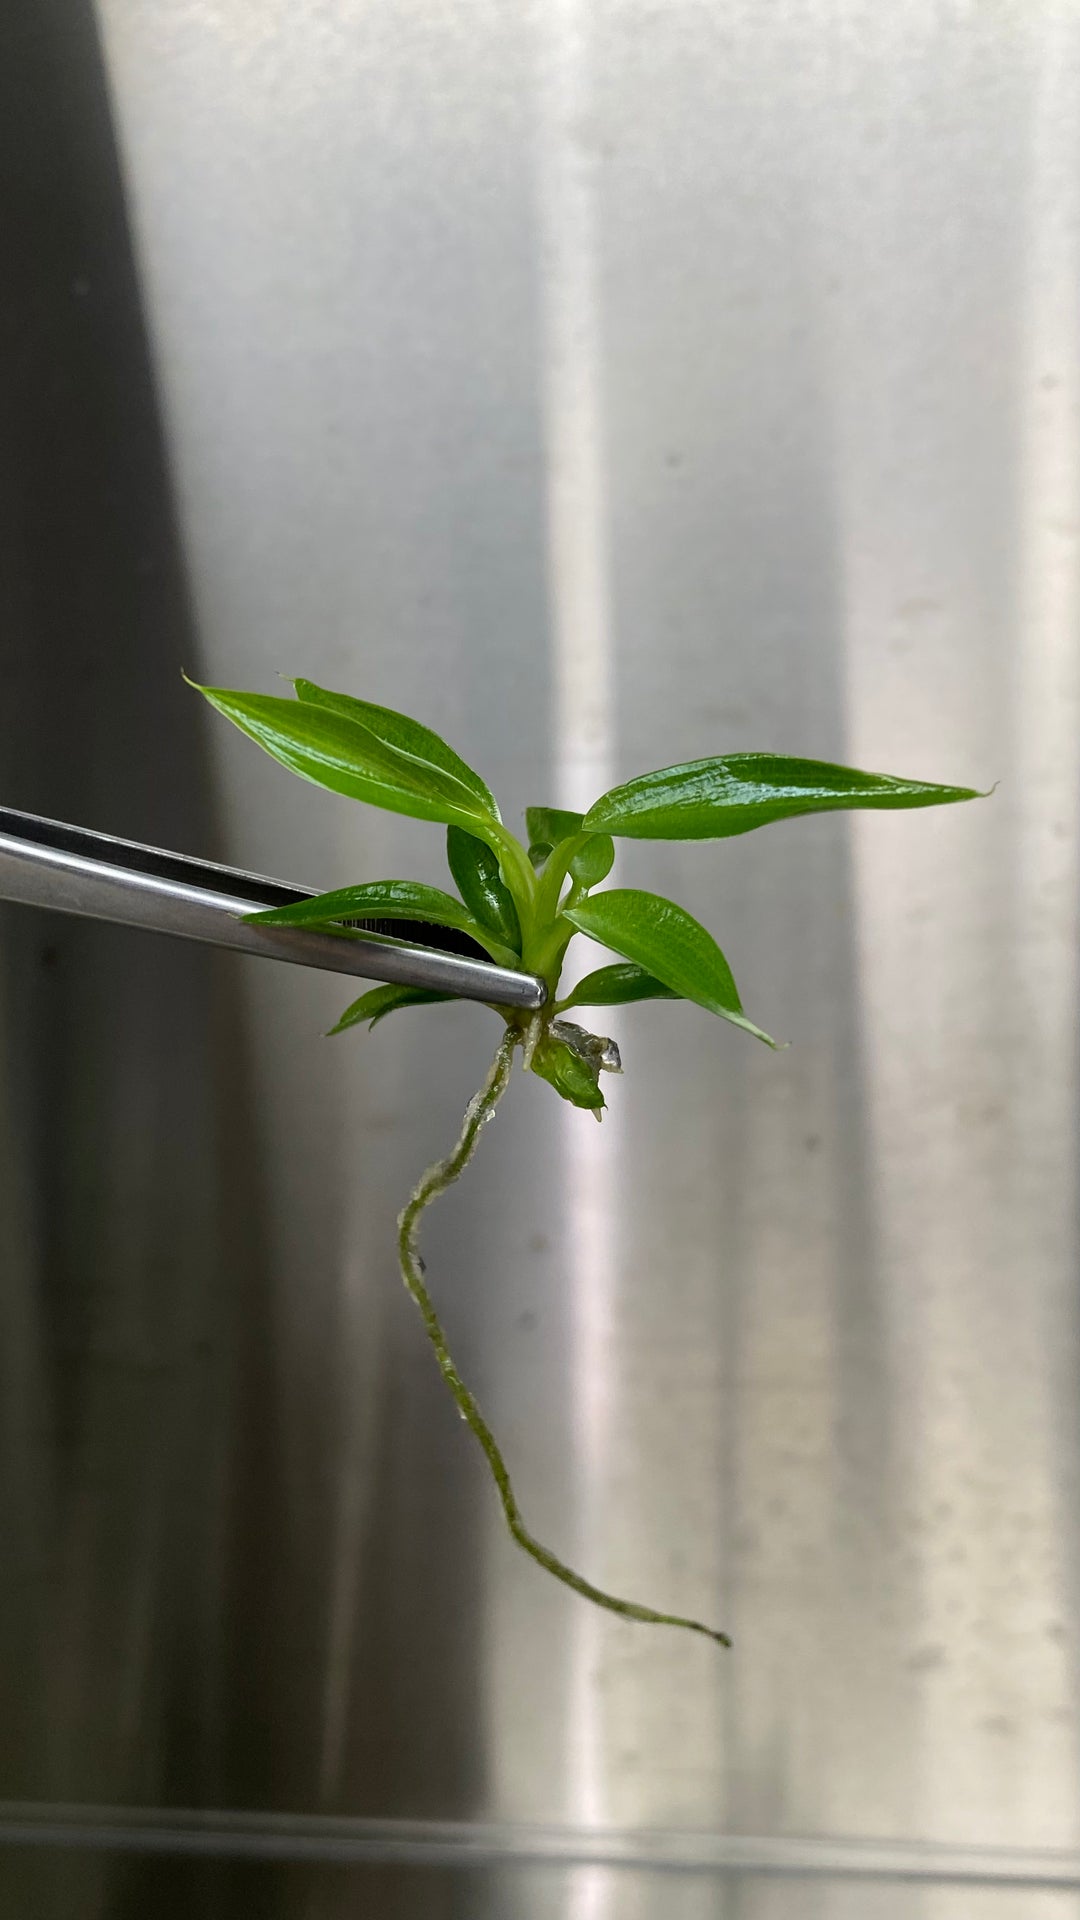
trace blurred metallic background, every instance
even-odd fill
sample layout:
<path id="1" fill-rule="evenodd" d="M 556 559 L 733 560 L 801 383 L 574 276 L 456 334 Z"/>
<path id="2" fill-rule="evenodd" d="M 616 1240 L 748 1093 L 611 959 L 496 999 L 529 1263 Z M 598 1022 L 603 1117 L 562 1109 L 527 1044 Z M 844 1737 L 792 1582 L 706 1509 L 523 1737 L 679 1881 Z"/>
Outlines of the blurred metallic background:
<path id="1" fill-rule="evenodd" d="M 466 1183 L 430 1220 L 428 1263 L 462 1361 L 507 1444 L 529 1521 L 605 1584 L 727 1623 L 735 1651 L 596 1615 L 517 1554 L 395 1279 L 392 1220 L 415 1173 L 450 1141 L 494 1039 L 482 1008 L 431 1009 L 329 1045 L 341 982 L 8 907 L 0 918 L 0 1499 L 0 1797 L 76 1806 L 509 1823 L 506 1855 L 493 1867 L 154 1860 L 47 1848 L 1 1856 L 5 1915 L 503 1916 L 697 1920 L 1059 1920 L 1080 1914 L 1076 980 L 1080 491 L 1080 10 L 1073 0 L 788 0 L 386 0 L 7 0 L 0 28 L 3 178 L 0 799 L 320 886 L 389 875 L 442 879 L 439 830 L 358 809 L 290 779 L 198 708 L 179 671 L 252 688 L 297 671 L 419 714 L 486 771 L 513 819 L 528 802 L 580 803 L 627 773 L 716 750 L 763 746 L 999 789 L 991 803 L 932 814 L 802 820 L 716 847 L 628 847 L 621 874 L 684 900 L 722 939 L 753 1017 L 796 1043 L 777 1057 L 693 1010 L 651 1005 L 612 1018 L 629 1069 L 602 1130 L 522 1080 Z M 642 1860 L 730 1835 L 833 1841 L 834 1879 L 582 1866 L 596 1829 L 625 1829 Z M 858 1877 L 864 1839 L 922 1843 L 923 1881 Z M 513 1835 L 569 1830 L 564 1866 L 515 1866 Z"/>

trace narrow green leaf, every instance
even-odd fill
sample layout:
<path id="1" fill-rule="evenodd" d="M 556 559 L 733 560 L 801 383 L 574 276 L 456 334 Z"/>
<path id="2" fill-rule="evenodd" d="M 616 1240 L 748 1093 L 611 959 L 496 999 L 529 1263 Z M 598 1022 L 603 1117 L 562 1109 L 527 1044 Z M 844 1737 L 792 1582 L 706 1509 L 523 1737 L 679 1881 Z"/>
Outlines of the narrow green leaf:
<path id="1" fill-rule="evenodd" d="M 336 1024 L 328 1033 L 328 1037 L 339 1034 L 365 1022 L 370 1030 L 389 1013 L 405 1006 L 449 1002 L 457 997 L 451 994 L 399 984 L 386 984 L 378 987 L 364 994 L 346 1009 Z"/>
<path id="2" fill-rule="evenodd" d="M 631 960 L 675 993 L 748 1030 L 773 1047 L 777 1043 L 746 1019 L 729 965 L 713 937 L 686 910 L 659 896 L 633 889 L 617 889 L 597 894 L 575 907 L 564 909 L 564 916 L 580 931 Z"/>
<path id="3" fill-rule="evenodd" d="M 521 934 L 518 913 L 512 894 L 502 878 L 497 856 L 484 842 L 452 825 L 447 832 L 447 857 L 450 870 L 464 902 L 475 920 L 488 928 L 501 943 L 518 955 L 521 951 Z"/>
<path id="4" fill-rule="evenodd" d="M 394 880 L 367 883 L 323 893 L 282 908 L 265 909 L 243 916 L 249 923 L 273 926 L 317 928 L 326 931 L 348 931 L 347 921 L 411 920 L 461 930 L 479 943 L 500 964 L 515 966 L 518 955 L 494 937 L 489 929 L 480 923 L 449 893 L 427 884 Z"/>
<path id="5" fill-rule="evenodd" d="M 575 1006 L 621 1005 L 656 998 L 678 999 L 682 996 L 637 965 L 630 963 L 619 963 L 601 968 L 584 977 L 558 1006 L 560 1012 Z"/>
<path id="6" fill-rule="evenodd" d="M 496 818 L 475 793 L 450 772 L 401 751 L 359 723 L 314 704 L 220 688 L 199 687 L 210 703 L 288 769 L 312 782 L 353 799 L 415 817 L 473 828 Z"/>
<path id="7" fill-rule="evenodd" d="M 578 1108 L 599 1112 L 607 1105 L 599 1084 L 599 1066 L 565 1041 L 555 1037 L 550 1030 L 541 1037 L 531 1059 L 531 1070 L 544 1079 L 565 1099 Z"/>
<path id="8" fill-rule="evenodd" d="M 596 834 L 590 836 L 570 860 L 569 871 L 575 881 L 587 889 L 595 886 L 605 879 L 613 866 L 615 854 L 612 838 L 606 834 Z"/>
<path id="9" fill-rule="evenodd" d="M 498 821 L 500 816 L 496 801 L 483 779 L 436 733 L 419 722 L 394 710 L 325 689 L 304 678 L 297 678 L 292 682 L 298 698 L 304 703 L 316 705 L 362 725 L 392 747 L 455 777 L 482 803 L 482 810 Z"/>
<path id="10" fill-rule="evenodd" d="M 715 839 L 737 835 L 782 818 L 827 810 L 916 808 L 986 797 L 976 790 L 901 779 L 820 762 L 760 753 L 744 753 L 700 760 L 646 774 L 609 791 L 585 815 L 584 827 L 626 837 L 652 839 Z"/>

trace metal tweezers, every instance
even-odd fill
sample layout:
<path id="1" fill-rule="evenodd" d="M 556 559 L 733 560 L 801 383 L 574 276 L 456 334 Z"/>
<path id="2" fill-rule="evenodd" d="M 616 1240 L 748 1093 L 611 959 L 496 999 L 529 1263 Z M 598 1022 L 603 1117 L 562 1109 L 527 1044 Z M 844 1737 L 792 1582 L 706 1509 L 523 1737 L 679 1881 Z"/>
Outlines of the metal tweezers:
<path id="1" fill-rule="evenodd" d="M 0 899 L 159 932 L 302 965 L 385 982 L 398 983 L 508 1007 L 536 1010 L 544 1003 L 547 988 L 538 976 L 494 964 L 468 935 L 450 929 L 397 920 L 349 921 L 348 937 L 305 929 L 249 924 L 241 917 L 261 908 L 287 906 L 313 896 L 311 890 L 7 808 L 0 808 Z"/>

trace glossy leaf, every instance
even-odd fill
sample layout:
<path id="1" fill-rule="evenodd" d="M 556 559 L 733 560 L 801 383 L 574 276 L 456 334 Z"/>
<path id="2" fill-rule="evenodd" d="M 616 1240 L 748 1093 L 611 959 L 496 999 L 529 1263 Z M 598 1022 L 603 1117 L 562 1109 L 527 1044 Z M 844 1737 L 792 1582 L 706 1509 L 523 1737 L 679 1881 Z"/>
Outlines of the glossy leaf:
<path id="1" fill-rule="evenodd" d="M 392 747 L 455 777 L 482 803 L 482 810 L 496 819 L 500 817 L 496 801 L 482 778 L 435 732 L 410 717 L 393 710 L 346 695 L 329 691 L 304 678 L 292 681 L 298 698 L 304 703 L 318 706 L 362 725 Z"/>
<path id="2" fill-rule="evenodd" d="M 447 831 L 447 857 L 450 870 L 464 903 L 475 920 L 488 928 L 498 941 L 519 956 L 521 949 L 521 936 L 518 912 L 512 895 L 501 876 L 498 858 L 484 842 L 452 825 Z"/>
<path id="3" fill-rule="evenodd" d="M 771 1046 L 777 1044 L 745 1017 L 729 964 L 712 936 L 686 910 L 659 896 L 634 889 L 615 889 L 595 895 L 575 907 L 564 909 L 564 915 L 577 929 L 634 962 L 675 993 L 748 1030 Z"/>
<path id="4" fill-rule="evenodd" d="M 312 703 L 204 686 L 199 689 L 216 709 L 291 771 L 315 783 L 353 799 L 415 817 L 468 827 L 496 818 L 475 793 L 450 771 L 401 751 L 358 722 Z"/>
<path id="5" fill-rule="evenodd" d="M 493 936 L 489 929 L 475 920 L 458 900 L 444 890 L 422 883 L 392 880 L 366 883 L 321 894 L 281 908 L 270 908 L 243 916 L 251 924 L 348 932 L 347 921 L 411 920 L 456 929 L 472 937 L 498 962 L 513 966 L 518 956 Z"/>
<path id="6" fill-rule="evenodd" d="M 386 984 L 367 992 L 349 1006 L 333 1028 L 329 1030 L 328 1037 L 339 1034 L 366 1022 L 370 1030 L 389 1013 L 407 1006 L 449 1002 L 457 997 L 451 994 L 399 984 Z"/>
<path id="7" fill-rule="evenodd" d="M 579 1108 L 599 1112 L 607 1105 L 599 1084 L 599 1064 L 586 1057 L 564 1039 L 557 1038 L 549 1029 L 541 1038 L 532 1056 L 531 1070 L 544 1079 L 567 1101 Z"/>
<path id="8" fill-rule="evenodd" d="M 596 834 L 588 836 L 581 848 L 571 857 L 569 871 L 574 880 L 583 887 L 590 888 L 597 885 L 606 878 L 614 863 L 615 852 L 612 837 L 606 834 Z"/>
<path id="9" fill-rule="evenodd" d="M 680 995 L 634 963 L 626 962 L 603 967 L 587 975 L 560 1004 L 560 1012 L 575 1006 L 621 1005 L 651 999 L 680 999 Z"/>
<path id="10" fill-rule="evenodd" d="M 956 803 L 982 796 L 977 790 L 895 778 L 822 762 L 750 752 L 700 760 L 646 774 L 609 791 L 585 815 L 584 827 L 625 837 L 652 839 L 714 839 L 737 835 L 779 819 L 807 813 L 844 809 L 897 809 Z"/>

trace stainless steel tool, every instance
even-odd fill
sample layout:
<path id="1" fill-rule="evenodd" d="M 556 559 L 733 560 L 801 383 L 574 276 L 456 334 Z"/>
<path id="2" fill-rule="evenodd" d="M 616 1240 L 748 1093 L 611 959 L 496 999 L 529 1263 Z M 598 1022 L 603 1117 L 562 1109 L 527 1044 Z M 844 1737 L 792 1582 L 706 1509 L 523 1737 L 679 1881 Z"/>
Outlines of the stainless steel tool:
<path id="1" fill-rule="evenodd" d="M 0 808 L 0 899 L 151 930 L 297 964 L 385 982 L 401 983 L 509 1007 L 535 1009 L 543 1005 L 546 989 L 540 977 L 494 964 L 468 936 L 449 929 L 400 921 L 356 922 L 351 929 L 364 937 L 349 938 L 301 929 L 251 925 L 241 917 L 260 908 L 293 904 L 316 891 L 7 808 Z"/>

